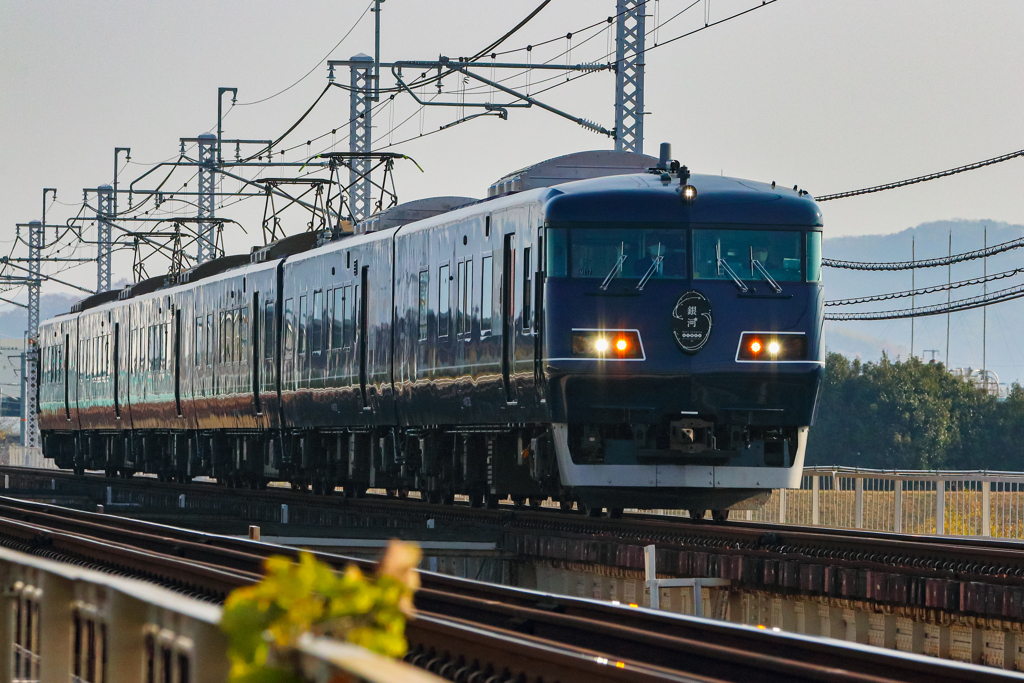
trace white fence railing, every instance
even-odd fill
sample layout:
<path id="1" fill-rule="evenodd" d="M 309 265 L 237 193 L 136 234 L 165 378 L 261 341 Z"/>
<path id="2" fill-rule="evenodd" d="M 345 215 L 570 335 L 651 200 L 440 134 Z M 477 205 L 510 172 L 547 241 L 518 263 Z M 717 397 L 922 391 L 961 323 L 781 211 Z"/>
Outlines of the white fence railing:
<path id="1" fill-rule="evenodd" d="M 734 518 L 759 521 L 920 534 L 979 536 L 1024 540 L 1024 473 L 977 471 L 888 471 L 838 467 L 811 467 L 804 470 L 800 489 L 776 490 L 762 509 L 747 513 L 734 513 Z"/>
<path id="2" fill-rule="evenodd" d="M 7 452 L 7 462 L 3 463 L 10 466 L 23 467 L 30 467 L 46 469 L 58 469 L 53 460 L 44 458 L 41 447 L 29 447 L 17 446 L 11 445 Z"/>
<path id="3" fill-rule="evenodd" d="M 227 643 L 218 626 L 221 608 L 148 583 L 107 574 L 0 548 L 0 682 L 33 683 L 40 681 L 71 681 L 75 683 L 224 683 L 228 675 Z M 440 678 L 404 663 L 388 659 L 351 644 L 306 635 L 299 643 L 299 663 L 308 681 L 315 683 L 350 681 L 372 683 L 440 683 Z"/>

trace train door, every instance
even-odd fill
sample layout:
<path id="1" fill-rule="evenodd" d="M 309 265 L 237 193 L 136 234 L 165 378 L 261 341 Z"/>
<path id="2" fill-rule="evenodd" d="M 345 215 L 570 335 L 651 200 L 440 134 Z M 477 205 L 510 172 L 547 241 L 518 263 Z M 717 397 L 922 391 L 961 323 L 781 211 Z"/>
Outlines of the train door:
<path id="1" fill-rule="evenodd" d="M 298 342 L 296 352 L 296 365 L 297 389 L 309 388 L 309 350 L 308 346 L 309 324 L 309 312 L 308 295 L 303 294 L 298 297 L 298 313 L 297 324 Z"/>
<path id="2" fill-rule="evenodd" d="M 534 361 L 533 366 L 535 391 L 538 398 L 544 399 L 543 365 L 542 361 L 543 351 L 543 294 L 544 282 L 545 242 L 541 229 L 538 227 L 538 234 L 535 245 L 534 263 L 532 268 L 533 282 L 532 300 L 533 304 L 533 333 Z"/>
<path id="3" fill-rule="evenodd" d="M 176 414 L 180 419 L 183 415 L 181 399 L 181 377 L 182 373 L 181 360 L 181 313 L 180 308 L 176 308 L 174 312 L 173 366 L 174 378 L 174 395 Z"/>
<path id="4" fill-rule="evenodd" d="M 370 406 L 367 385 L 368 337 L 368 306 L 369 302 L 368 289 L 368 273 L 369 267 L 364 265 L 362 268 L 359 286 L 359 305 L 358 318 L 359 322 L 358 339 L 359 383 L 363 410 L 369 410 Z"/>
<path id="5" fill-rule="evenodd" d="M 261 390 L 261 384 L 260 380 L 261 374 L 262 354 L 261 349 L 263 342 L 261 334 L 261 320 L 260 293 L 256 290 L 253 294 L 252 311 L 252 324 L 251 337 L 252 341 L 251 374 L 251 386 L 254 408 L 256 415 L 262 415 Z"/>
<path id="6" fill-rule="evenodd" d="M 64 405 L 66 418 L 69 422 L 71 419 L 69 397 L 69 370 L 71 361 L 70 358 L 70 335 L 67 333 L 64 334 L 63 366 L 63 373 Z"/>
<path id="7" fill-rule="evenodd" d="M 275 300 L 269 297 L 263 302 L 262 341 L 261 349 L 262 357 L 262 370 L 260 377 L 261 391 L 265 394 L 277 395 L 278 391 L 277 378 L 275 365 L 278 357 L 277 352 L 278 322 L 276 314 Z M 260 408 L 264 407 L 261 401 Z"/>
<path id="8" fill-rule="evenodd" d="M 515 370 L 515 340 L 517 332 L 515 322 L 515 281 L 516 260 L 515 233 L 504 235 L 501 299 L 502 331 L 502 357 L 501 361 L 502 379 L 506 402 L 511 404 L 517 402 L 518 394 L 514 376 Z"/>
<path id="9" fill-rule="evenodd" d="M 120 346 L 120 323 L 116 321 L 113 325 L 113 360 L 112 365 L 113 387 L 113 405 L 116 419 L 121 420 L 121 412 L 120 389 L 121 385 L 120 376 L 121 347 Z"/>

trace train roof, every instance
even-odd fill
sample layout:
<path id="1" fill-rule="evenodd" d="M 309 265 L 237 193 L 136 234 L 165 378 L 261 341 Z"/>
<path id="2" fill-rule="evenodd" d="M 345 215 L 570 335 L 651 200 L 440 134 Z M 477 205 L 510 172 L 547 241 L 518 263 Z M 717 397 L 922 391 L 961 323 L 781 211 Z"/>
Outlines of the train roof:
<path id="1" fill-rule="evenodd" d="M 619 223 L 640 221 L 658 223 L 781 225 L 813 227 L 822 225 L 821 210 L 809 194 L 796 188 L 784 188 L 771 184 L 730 177 L 698 174 L 691 176 L 686 182 L 696 188 L 696 198 L 688 204 L 681 200 L 682 181 L 677 174 L 643 173 L 576 181 L 558 185 L 545 203 L 546 219 L 553 223 L 591 222 Z"/>

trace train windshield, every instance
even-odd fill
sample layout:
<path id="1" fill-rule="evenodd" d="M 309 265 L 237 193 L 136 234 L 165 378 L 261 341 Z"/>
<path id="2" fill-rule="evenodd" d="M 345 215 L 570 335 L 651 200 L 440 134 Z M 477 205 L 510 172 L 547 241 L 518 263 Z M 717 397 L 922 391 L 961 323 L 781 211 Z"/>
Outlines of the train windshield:
<path id="1" fill-rule="evenodd" d="M 554 228 L 548 230 L 548 277 L 592 278 L 603 280 L 610 277 L 629 280 L 652 279 L 685 279 L 688 273 L 687 234 L 686 229 L 653 229 L 624 227 L 620 228 Z"/>
<path id="2" fill-rule="evenodd" d="M 798 282 L 802 280 L 802 241 L 803 233 L 795 231 L 736 230 L 712 230 L 696 229 L 693 233 L 694 267 L 694 279 L 711 280 L 731 280 L 730 269 L 742 279 L 761 279 L 765 272 L 777 282 Z"/>

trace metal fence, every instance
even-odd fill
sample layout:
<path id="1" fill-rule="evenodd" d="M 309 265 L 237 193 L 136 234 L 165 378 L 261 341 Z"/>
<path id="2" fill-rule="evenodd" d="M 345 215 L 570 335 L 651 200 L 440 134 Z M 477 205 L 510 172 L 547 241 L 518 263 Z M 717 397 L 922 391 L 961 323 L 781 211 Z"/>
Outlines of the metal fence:
<path id="1" fill-rule="evenodd" d="M 0 548 L 0 681 L 19 683 L 53 682 L 94 683 L 224 683 L 228 673 L 226 641 L 218 626 L 221 608 L 150 584 Z M 317 683 L 344 681 L 375 683 L 439 683 L 441 679 L 402 662 L 387 659 L 355 645 L 307 635 L 298 644 L 298 662 L 308 680 Z"/>
<path id="2" fill-rule="evenodd" d="M 757 511 L 734 513 L 734 518 L 759 521 L 920 534 L 979 536 L 1024 540 L 1024 473 L 977 471 L 888 471 L 838 467 L 804 468 L 800 489 L 775 490 L 764 507 Z"/>

